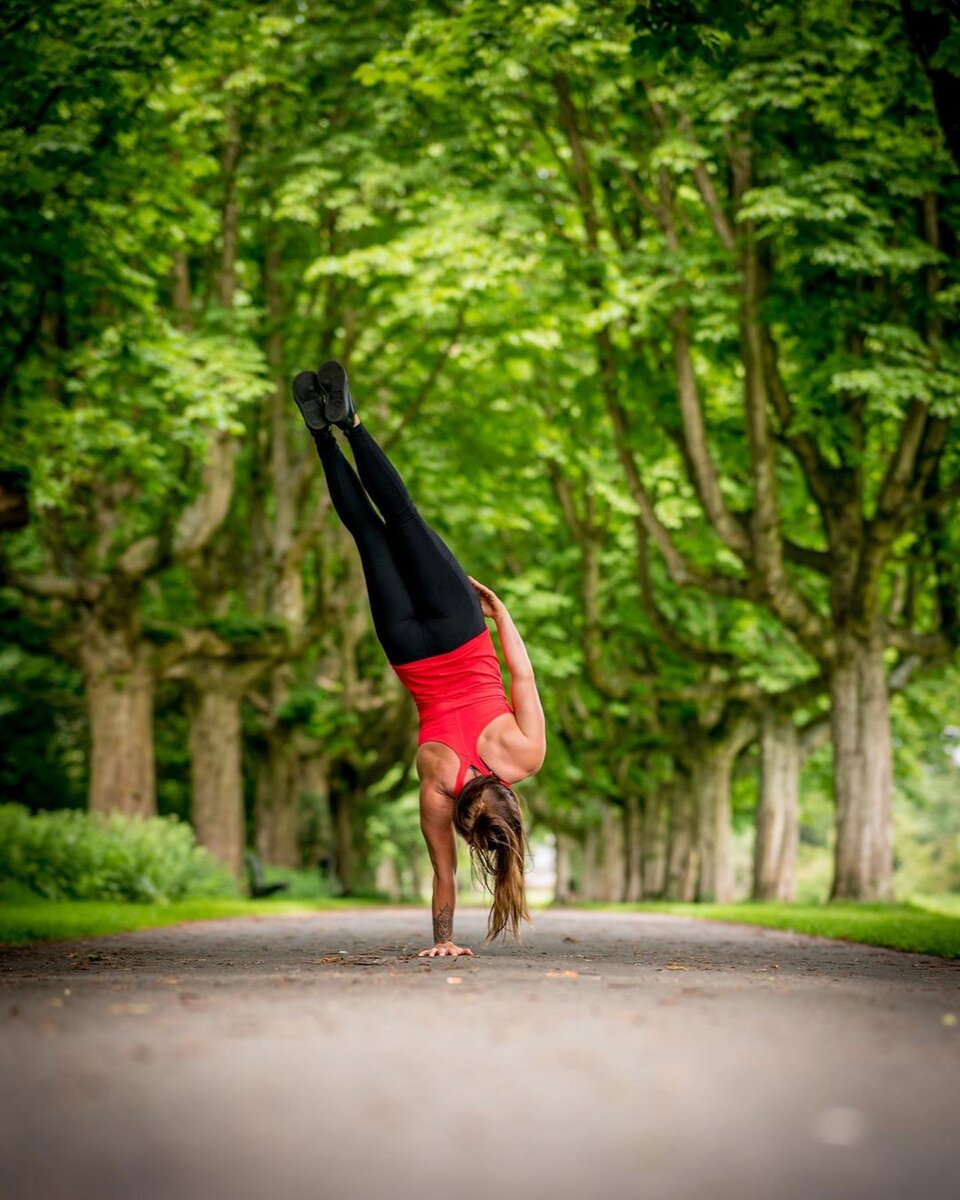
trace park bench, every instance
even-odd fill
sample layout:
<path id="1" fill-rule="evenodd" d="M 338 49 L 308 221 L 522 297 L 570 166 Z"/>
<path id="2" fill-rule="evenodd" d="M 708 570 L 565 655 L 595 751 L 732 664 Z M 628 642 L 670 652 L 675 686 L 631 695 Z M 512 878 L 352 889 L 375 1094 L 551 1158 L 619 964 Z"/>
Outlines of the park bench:
<path id="1" fill-rule="evenodd" d="M 263 866 L 258 856 L 251 852 L 245 854 L 247 869 L 249 891 L 251 898 L 263 898 L 288 889 L 290 885 L 287 881 L 280 881 L 267 883 L 264 878 Z"/>

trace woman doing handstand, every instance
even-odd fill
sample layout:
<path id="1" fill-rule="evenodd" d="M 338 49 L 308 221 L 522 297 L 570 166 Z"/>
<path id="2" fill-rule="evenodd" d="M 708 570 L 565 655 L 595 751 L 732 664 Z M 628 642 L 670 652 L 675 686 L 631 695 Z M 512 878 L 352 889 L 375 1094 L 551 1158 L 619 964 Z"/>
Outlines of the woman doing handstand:
<path id="1" fill-rule="evenodd" d="M 417 704 L 420 722 L 417 768 L 420 784 L 420 821 L 433 866 L 433 947 L 420 953 L 430 956 L 473 954 L 453 941 L 456 855 L 454 828 L 463 836 L 493 897 L 488 926 L 488 941 L 508 929 L 518 937 L 520 919 L 528 919 L 524 885 L 526 839 L 518 800 L 510 786 L 538 771 L 546 754 L 544 716 L 527 650 L 505 606 L 493 592 L 466 575 L 449 548 L 421 516 L 395 468 L 358 418 L 344 367 L 333 361 L 295 377 L 292 392 L 317 447 L 334 508 L 358 546 L 376 633 L 389 661 Z M 484 617 L 494 619 L 511 679 L 511 704 L 507 701 L 496 652 Z M 331 430 L 338 425 L 353 450 L 357 474 L 346 461 Z"/>

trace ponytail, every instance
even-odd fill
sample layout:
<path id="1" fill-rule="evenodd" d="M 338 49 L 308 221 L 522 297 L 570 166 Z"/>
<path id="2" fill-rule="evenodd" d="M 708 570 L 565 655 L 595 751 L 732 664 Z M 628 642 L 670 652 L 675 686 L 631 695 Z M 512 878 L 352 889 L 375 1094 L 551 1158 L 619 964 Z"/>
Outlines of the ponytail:
<path id="1" fill-rule="evenodd" d="M 521 920 L 530 921 L 525 892 L 525 868 L 527 841 L 518 798 L 507 785 L 488 776 L 479 776 L 467 782 L 456 798 L 454 806 L 454 824 L 470 848 L 473 876 L 492 897 L 486 942 L 492 941 L 508 930 L 519 942 Z"/>

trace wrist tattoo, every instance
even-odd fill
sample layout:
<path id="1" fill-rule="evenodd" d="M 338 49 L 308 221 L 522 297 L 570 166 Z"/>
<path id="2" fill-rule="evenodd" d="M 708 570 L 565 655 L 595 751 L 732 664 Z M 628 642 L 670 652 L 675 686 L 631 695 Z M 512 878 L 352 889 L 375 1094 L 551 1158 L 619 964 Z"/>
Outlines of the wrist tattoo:
<path id="1" fill-rule="evenodd" d="M 433 917 L 433 928 L 435 944 L 452 941 L 453 915 L 453 906 L 444 906 Z"/>

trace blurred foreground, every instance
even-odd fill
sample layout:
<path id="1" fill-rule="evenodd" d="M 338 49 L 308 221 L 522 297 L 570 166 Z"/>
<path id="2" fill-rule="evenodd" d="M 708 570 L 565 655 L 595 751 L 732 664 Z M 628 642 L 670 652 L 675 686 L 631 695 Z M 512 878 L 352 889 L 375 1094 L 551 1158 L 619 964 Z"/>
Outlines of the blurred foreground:
<path id="1" fill-rule="evenodd" d="M 0 959 L 5 1021 L 0 1046 L 6 1196 L 82 1199 L 116 1193 L 142 1198 L 351 1197 L 618 1197 L 858 1197 L 953 1196 L 960 1157 L 954 1119 L 960 1097 L 959 964 L 910 955 L 665 916 L 562 912 L 540 913 L 524 946 L 481 949 L 482 912 L 466 911 L 458 919 L 462 936 L 481 955 L 474 961 L 428 963 L 413 956 L 423 944 L 423 913 L 396 909 L 257 918 L 5 951 Z"/>

